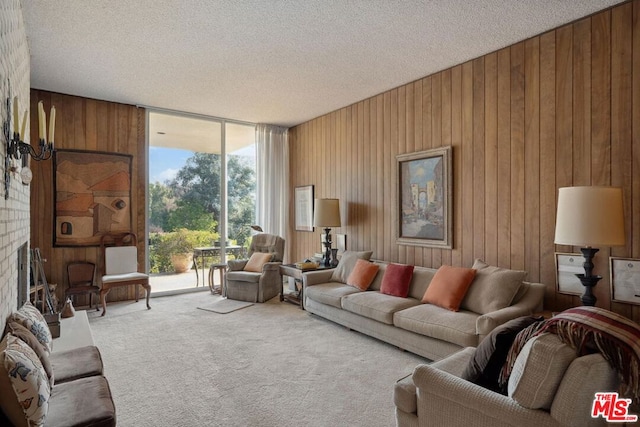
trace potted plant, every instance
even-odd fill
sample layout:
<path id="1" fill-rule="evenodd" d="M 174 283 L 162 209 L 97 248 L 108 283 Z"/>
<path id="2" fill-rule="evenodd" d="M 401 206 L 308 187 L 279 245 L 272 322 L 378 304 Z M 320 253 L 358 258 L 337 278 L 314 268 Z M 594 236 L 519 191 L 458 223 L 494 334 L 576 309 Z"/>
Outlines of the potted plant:
<path id="1" fill-rule="evenodd" d="M 169 235 L 166 242 L 172 265 L 176 273 L 183 273 L 191 269 L 193 262 L 193 249 L 196 245 L 188 229 L 182 228 L 172 233 L 168 233 Z"/>

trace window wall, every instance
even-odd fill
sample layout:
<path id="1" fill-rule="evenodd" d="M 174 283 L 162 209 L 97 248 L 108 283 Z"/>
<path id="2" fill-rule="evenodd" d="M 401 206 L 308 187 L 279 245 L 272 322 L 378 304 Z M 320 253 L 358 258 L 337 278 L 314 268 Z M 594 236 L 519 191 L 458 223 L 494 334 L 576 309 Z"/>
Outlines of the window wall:
<path id="1" fill-rule="evenodd" d="M 150 110 L 148 114 L 148 216 L 149 270 L 152 274 L 152 286 L 154 293 L 178 289 L 207 289 L 209 265 L 245 256 L 250 241 L 251 225 L 255 223 L 256 201 L 256 152 L 254 124 L 213 118 Z M 214 277 L 216 287 L 219 277 Z"/>

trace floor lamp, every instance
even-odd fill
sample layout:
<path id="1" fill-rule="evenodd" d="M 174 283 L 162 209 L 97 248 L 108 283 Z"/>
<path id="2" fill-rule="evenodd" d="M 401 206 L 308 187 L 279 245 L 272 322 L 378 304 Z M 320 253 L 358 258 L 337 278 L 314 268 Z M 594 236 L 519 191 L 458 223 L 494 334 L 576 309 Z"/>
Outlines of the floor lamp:
<path id="1" fill-rule="evenodd" d="M 586 306 L 594 306 L 596 302 L 592 289 L 602 277 L 592 274 L 594 266 L 592 259 L 599 249 L 594 246 L 620 246 L 625 244 L 624 215 L 621 188 L 590 186 L 566 187 L 559 189 L 555 235 L 554 243 L 563 245 L 580 246 L 585 260 L 583 266 L 585 270 L 585 274 L 576 274 L 585 288 L 585 291 L 581 298 L 582 304 Z"/>
<path id="2" fill-rule="evenodd" d="M 331 246 L 332 244 L 330 234 L 329 235 L 331 227 L 340 227 L 341 225 L 339 202 L 339 199 L 315 199 L 314 210 L 314 226 L 320 227 L 324 227 L 326 234 L 324 244 L 325 248 L 324 265 L 328 267 L 331 265 Z"/>

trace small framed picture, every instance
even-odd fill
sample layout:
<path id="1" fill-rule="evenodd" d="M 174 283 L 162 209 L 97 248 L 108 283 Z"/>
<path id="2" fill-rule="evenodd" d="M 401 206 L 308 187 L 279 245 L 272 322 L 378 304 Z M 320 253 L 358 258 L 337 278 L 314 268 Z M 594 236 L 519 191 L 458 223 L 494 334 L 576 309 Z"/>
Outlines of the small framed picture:
<path id="1" fill-rule="evenodd" d="M 295 187 L 295 198 L 294 202 L 295 206 L 295 227 L 296 231 L 314 231 L 313 220 L 314 187 L 313 185 Z"/>
<path id="2" fill-rule="evenodd" d="M 347 247 L 346 238 L 346 234 L 336 234 L 337 247 L 338 251 L 338 255 L 342 255 L 343 252 L 346 251 Z"/>
<path id="3" fill-rule="evenodd" d="M 610 274 L 611 296 L 612 301 L 640 305 L 640 259 L 621 258 L 615 257 L 610 257 Z"/>
<path id="4" fill-rule="evenodd" d="M 584 269 L 583 265 L 584 259 L 582 255 L 578 253 L 555 253 L 556 271 L 556 288 L 558 293 L 573 295 L 582 295 L 584 292 L 584 287 L 576 274 L 584 274 Z"/>

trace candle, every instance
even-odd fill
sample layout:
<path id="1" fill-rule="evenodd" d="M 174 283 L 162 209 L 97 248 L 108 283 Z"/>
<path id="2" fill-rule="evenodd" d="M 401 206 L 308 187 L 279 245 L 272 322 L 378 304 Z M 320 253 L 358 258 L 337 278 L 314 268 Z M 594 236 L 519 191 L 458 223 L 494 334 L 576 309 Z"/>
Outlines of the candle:
<path id="1" fill-rule="evenodd" d="M 13 101 L 13 106 L 14 112 L 13 110 L 14 116 L 14 133 L 17 134 L 19 133 L 19 112 L 18 97 L 16 96 Z"/>
<path id="2" fill-rule="evenodd" d="M 53 148 L 55 129 L 55 119 L 56 111 L 55 106 L 51 106 L 50 117 L 49 138 L 49 142 Z"/>
<path id="3" fill-rule="evenodd" d="M 39 137 L 40 141 L 45 139 L 45 134 L 46 124 L 44 115 L 44 111 L 43 102 L 39 100 L 38 105 L 39 129 Z"/>
<path id="4" fill-rule="evenodd" d="M 21 124 L 21 130 L 22 140 L 26 139 L 25 138 L 26 124 L 28 115 L 28 111 L 26 109 L 23 116 L 22 126 Z"/>

